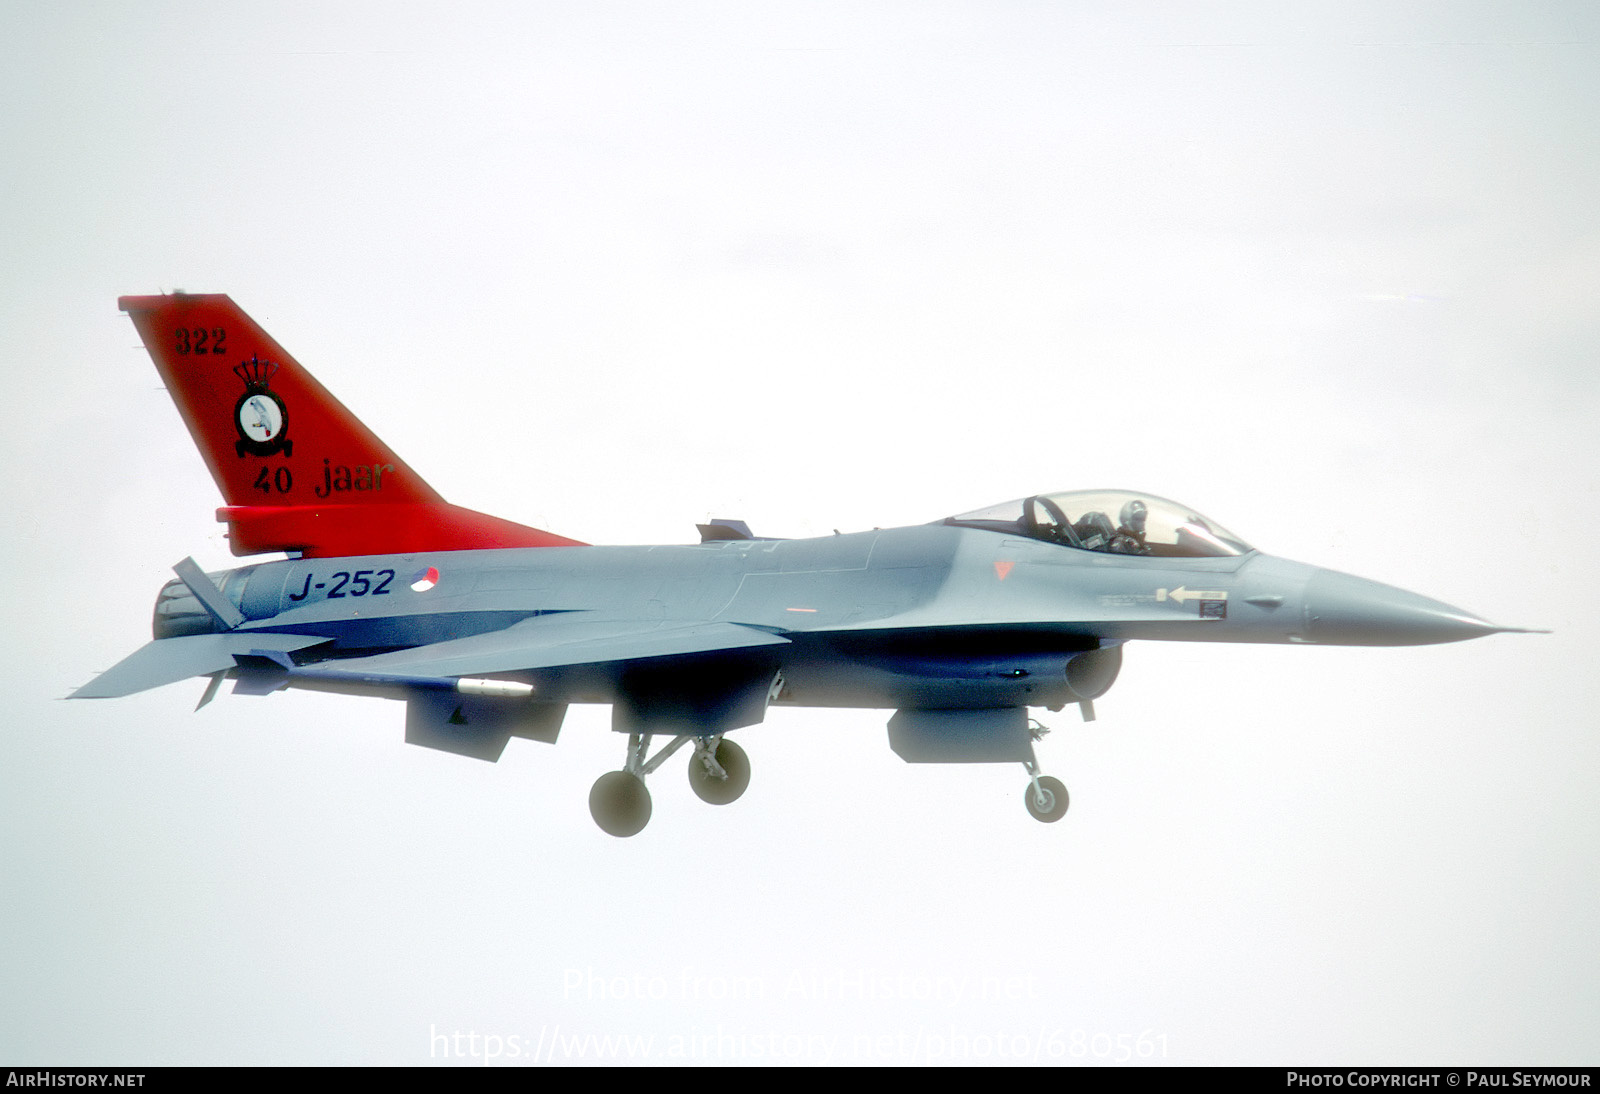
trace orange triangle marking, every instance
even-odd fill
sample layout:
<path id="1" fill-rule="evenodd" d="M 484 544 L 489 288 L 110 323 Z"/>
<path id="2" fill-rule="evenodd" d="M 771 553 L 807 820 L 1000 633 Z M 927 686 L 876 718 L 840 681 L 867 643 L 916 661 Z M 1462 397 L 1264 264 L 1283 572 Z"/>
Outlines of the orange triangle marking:
<path id="1" fill-rule="evenodd" d="M 1003 581 L 1015 565 L 1014 561 L 1004 560 L 998 560 L 994 562 L 994 566 L 998 579 Z"/>

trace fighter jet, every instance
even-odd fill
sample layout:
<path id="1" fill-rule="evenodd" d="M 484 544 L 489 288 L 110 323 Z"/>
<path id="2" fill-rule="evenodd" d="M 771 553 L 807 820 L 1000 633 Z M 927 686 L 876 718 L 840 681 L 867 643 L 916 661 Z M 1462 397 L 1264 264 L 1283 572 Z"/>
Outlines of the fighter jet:
<path id="1" fill-rule="evenodd" d="M 700 524 L 698 544 L 600 547 L 448 504 L 224 294 L 121 297 L 226 502 L 218 512 L 235 556 L 282 552 L 286 557 L 211 574 L 186 558 L 156 597 L 152 641 L 74 693 L 73 698 L 114 698 L 194 677 L 208 677 L 200 707 L 230 678 L 235 694 L 262 695 L 290 687 L 403 700 L 407 743 L 495 762 L 512 737 L 554 743 L 570 703 L 610 704 L 613 728 L 628 739 L 621 769 L 601 775 L 589 797 L 599 827 L 620 838 L 641 832 L 652 812 L 645 778 L 686 745 L 691 789 L 709 804 L 731 804 L 749 785 L 750 761 L 728 733 L 762 722 L 770 705 L 888 709 L 888 744 L 908 763 L 1021 763 L 1027 812 L 1042 822 L 1059 821 L 1070 804 L 1065 786 L 1040 771 L 1033 746 L 1043 728 L 1029 711 L 1077 706 L 1086 720 L 1117 677 L 1127 643 L 1140 640 L 1387 646 L 1451 642 L 1509 631 L 1449 605 L 1386 585 L 1265 554 L 1193 508 L 1140 491 L 1103 489 L 1039 494 L 916 525 L 797 540 L 757 536 L 738 519 Z"/>

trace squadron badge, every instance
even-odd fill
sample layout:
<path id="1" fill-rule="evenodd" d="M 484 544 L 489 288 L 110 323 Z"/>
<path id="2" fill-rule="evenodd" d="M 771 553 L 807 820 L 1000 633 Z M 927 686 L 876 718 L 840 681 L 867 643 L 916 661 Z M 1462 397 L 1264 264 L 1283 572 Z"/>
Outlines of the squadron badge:
<path id="1" fill-rule="evenodd" d="M 236 444 L 237 455 L 242 458 L 248 453 L 260 457 L 268 456 L 280 451 L 286 456 L 292 455 L 293 441 L 286 438 L 288 411 L 283 401 L 268 388 L 269 380 L 279 367 L 276 363 L 264 362 L 253 356 L 250 361 L 239 364 L 233 370 L 245 384 L 245 390 L 235 406 L 235 424 L 240 436 Z"/>

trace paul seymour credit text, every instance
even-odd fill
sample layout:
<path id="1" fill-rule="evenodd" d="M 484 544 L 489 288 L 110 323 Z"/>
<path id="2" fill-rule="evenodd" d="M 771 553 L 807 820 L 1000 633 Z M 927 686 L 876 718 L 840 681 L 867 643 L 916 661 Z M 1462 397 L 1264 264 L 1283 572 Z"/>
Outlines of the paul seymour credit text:
<path id="1" fill-rule="evenodd" d="M 1592 1076 L 1588 1071 L 1579 1069 L 1506 1069 L 1461 1070 L 1410 1070 L 1358 1069 L 1346 1071 L 1286 1071 L 1286 1085 L 1291 1088 L 1462 1088 L 1475 1090 L 1493 1088 L 1590 1088 Z"/>

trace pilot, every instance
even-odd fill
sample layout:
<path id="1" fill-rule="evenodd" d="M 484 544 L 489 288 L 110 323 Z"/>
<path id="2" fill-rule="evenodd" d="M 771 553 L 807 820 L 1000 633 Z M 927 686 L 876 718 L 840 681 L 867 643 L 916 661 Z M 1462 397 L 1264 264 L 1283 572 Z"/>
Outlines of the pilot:
<path id="1" fill-rule="evenodd" d="M 1115 538 L 1115 530 L 1105 513 L 1098 511 L 1089 511 L 1072 525 L 1081 545 L 1086 549 L 1103 552 L 1111 550 L 1110 542 Z"/>
<path id="2" fill-rule="evenodd" d="M 1130 499 L 1122 508 L 1119 515 L 1119 525 L 1106 548 L 1109 552 L 1145 555 L 1151 552 L 1146 540 L 1146 523 L 1148 512 L 1147 506 L 1140 499 Z"/>

